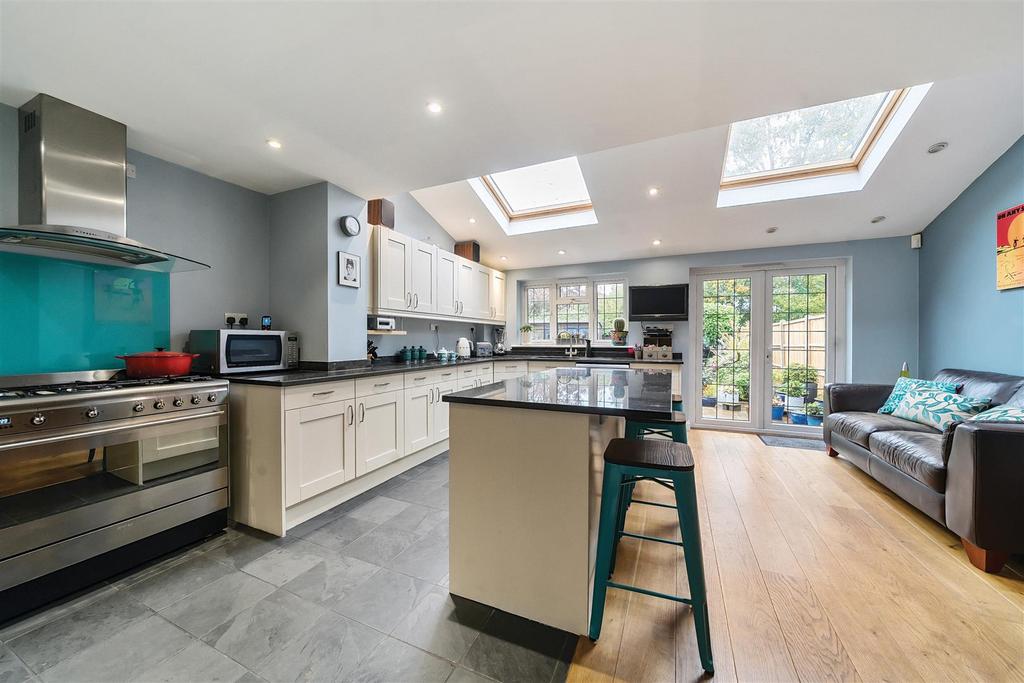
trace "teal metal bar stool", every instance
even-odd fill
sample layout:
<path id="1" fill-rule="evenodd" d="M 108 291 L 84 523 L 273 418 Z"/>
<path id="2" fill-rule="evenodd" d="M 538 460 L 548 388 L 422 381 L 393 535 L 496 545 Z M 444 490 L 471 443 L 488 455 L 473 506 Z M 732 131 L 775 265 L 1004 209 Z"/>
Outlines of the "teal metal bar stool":
<path id="1" fill-rule="evenodd" d="M 694 480 L 694 462 L 689 446 L 671 441 L 612 439 L 604 454 L 604 468 L 594 589 L 589 636 L 594 642 L 600 637 L 607 588 L 627 590 L 692 605 L 698 646 L 702 667 L 709 674 L 714 674 L 699 523 Z M 612 581 L 614 549 L 622 536 L 679 546 L 683 548 L 690 592 L 688 598 Z M 627 487 L 645 479 L 674 490 L 676 505 L 636 500 L 635 503 L 677 509 L 682 541 L 657 538 L 623 531 L 617 516 L 622 507 L 621 502 Z"/>
<path id="2" fill-rule="evenodd" d="M 682 394 L 672 394 L 672 407 L 673 411 L 683 411 Z"/>
<path id="3" fill-rule="evenodd" d="M 625 426 L 625 439 L 641 439 L 647 435 L 658 435 L 666 437 L 680 443 L 687 443 L 687 430 L 685 413 L 682 412 L 682 395 L 672 394 L 672 415 L 664 418 L 653 418 L 641 420 L 635 419 L 627 419 Z"/>

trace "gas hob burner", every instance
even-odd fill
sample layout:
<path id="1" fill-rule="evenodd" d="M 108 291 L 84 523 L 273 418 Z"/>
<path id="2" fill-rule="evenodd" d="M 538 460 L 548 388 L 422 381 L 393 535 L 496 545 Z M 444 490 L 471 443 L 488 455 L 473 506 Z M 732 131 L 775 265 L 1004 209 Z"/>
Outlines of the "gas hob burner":
<path id="1" fill-rule="evenodd" d="M 17 387 L 0 390 L 0 400 L 7 399 L 56 396 L 83 393 L 108 392 L 123 389 L 152 386 L 157 387 L 178 384 L 188 384 L 212 380 L 210 376 L 186 375 L 139 379 L 113 379 L 102 381 L 78 381 L 59 384 Z"/>

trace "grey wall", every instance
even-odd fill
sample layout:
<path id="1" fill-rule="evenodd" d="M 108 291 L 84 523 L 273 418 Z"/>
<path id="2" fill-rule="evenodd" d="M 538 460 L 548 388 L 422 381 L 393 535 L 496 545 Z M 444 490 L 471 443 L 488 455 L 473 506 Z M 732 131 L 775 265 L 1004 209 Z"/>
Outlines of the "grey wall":
<path id="1" fill-rule="evenodd" d="M 251 326 L 258 328 L 260 315 L 270 312 L 268 197 L 264 195 L 129 149 L 128 161 L 136 166 L 136 178 L 127 180 L 127 236 L 148 245 L 210 264 L 210 270 L 182 272 L 171 274 L 171 343 L 173 349 L 182 349 L 189 329 L 217 329 L 224 326 L 224 312 L 249 313 Z"/>
<path id="2" fill-rule="evenodd" d="M 0 103 L 0 225 L 13 225 L 18 223 L 18 150 L 17 109 Z"/>
<path id="3" fill-rule="evenodd" d="M 847 375 L 855 381 L 872 382 L 892 381 L 904 360 L 916 368 L 918 360 L 918 254 L 909 248 L 909 238 L 896 238 L 725 252 L 718 252 L 626 261 L 584 264 L 510 271 L 507 275 L 508 302 L 510 317 L 507 329 L 518 331 L 520 311 L 517 292 L 525 281 L 620 273 L 624 273 L 630 285 L 685 283 L 689 281 L 689 269 L 694 267 L 753 264 L 805 259 L 838 258 L 848 259 L 847 278 Z M 686 354 L 689 338 L 689 323 L 675 323 L 674 350 Z M 641 342 L 640 324 L 630 323 L 630 343 Z M 512 339 L 519 339 L 516 331 Z"/>
<path id="4" fill-rule="evenodd" d="M 921 375 L 927 378 L 945 366 L 1024 375 L 1024 288 L 1000 291 L 996 289 L 996 253 L 995 214 L 1024 202 L 1024 138 L 1021 138 L 980 176 L 925 229 L 920 259 L 920 333 Z"/>
<path id="5" fill-rule="evenodd" d="M 329 356 L 330 360 L 353 360 L 366 358 L 366 319 L 372 285 L 369 248 L 371 231 L 366 227 L 366 201 L 336 186 L 327 184 L 327 248 L 326 253 L 328 278 L 327 289 Z M 360 257 L 360 273 L 361 287 L 355 288 L 339 285 L 338 251 L 354 254 Z M 339 229 L 339 219 L 346 215 L 356 215 L 364 228 L 357 237 L 348 237 Z"/>

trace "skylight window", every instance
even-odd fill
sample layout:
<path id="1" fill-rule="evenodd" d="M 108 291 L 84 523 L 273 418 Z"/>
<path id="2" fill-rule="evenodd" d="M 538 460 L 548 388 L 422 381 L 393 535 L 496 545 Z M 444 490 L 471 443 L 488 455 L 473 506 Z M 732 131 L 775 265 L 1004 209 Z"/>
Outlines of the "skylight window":
<path id="1" fill-rule="evenodd" d="M 732 124 L 721 184 L 723 188 L 855 171 L 891 118 L 907 91 L 903 89 L 875 94 L 742 121 Z"/>
<path id="2" fill-rule="evenodd" d="M 559 160 L 484 176 L 481 180 L 501 207 L 509 221 L 579 212 L 592 209 L 592 204 L 580 166 L 575 156 Z"/>

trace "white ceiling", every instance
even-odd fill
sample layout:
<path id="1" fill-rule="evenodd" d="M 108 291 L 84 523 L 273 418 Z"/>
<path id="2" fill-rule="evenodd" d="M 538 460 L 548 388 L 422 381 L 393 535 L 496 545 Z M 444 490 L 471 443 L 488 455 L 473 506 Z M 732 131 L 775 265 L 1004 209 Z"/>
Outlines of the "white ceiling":
<path id="1" fill-rule="evenodd" d="M 569 2 L 0 2 L 0 101 L 17 107 L 40 90 L 127 123 L 131 147 L 266 193 L 325 179 L 366 198 L 387 195 L 578 154 L 601 222 L 599 232 L 520 237 L 504 243 L 478 223 L 469 234 L 457 222 L 453 200 L 423 201 L 455 237 L 477 236 L 489 257 L 506 252 L 516 266 L 555 262 L 544 253 L 554 239 L 572 240 L 572 261 L 640 255 L 652 232 L 662 233 L 663 253 L 759 245 L 765 224 L 781 225 L 773 243 L 909 232 L 942 207 L 1022 132 L 1020 27 L 1024 21 L 1022 2 Z M 857 203 L 828 198 L 716 211 L 712 207 L 728 122 L 928 81 L 938 82 Z M 933 159 L 909 161 L 938 137 L 950 139 L 950 149 Z M 648 206 L 644 188 L 653 182 L 665 187 L 660 210 Z M 861 226 L 862 214 L 892 213 L 886 224 Z M 443 115 L 427 115 L 424 105 L 434 98 L 445 104 Z M 285 144 L 276 153 L 263 143 L 272 136 Z M 584 247 L 575 235 L 591 237 Z"/>

